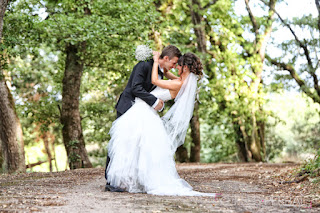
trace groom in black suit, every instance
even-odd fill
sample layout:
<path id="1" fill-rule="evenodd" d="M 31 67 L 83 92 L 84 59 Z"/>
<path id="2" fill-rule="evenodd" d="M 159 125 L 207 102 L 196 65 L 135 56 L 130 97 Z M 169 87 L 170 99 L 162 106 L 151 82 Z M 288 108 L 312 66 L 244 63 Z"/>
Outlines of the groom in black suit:
<path id="1" fill-rule="evenodd" d="M 153 60 L 149 60 L 147 61 L 142 61 L 135 65 L 131 74 L 128 82 L 126 87 L 120 97 L 116 105 L 117 114 L 117 118 L 124 114 L 134 103 L 135 98 L 137 97 L 141 99 L 156 110 L 160 112 L 163 108 L 164 104 L 162 100 L 149 93 L 156 87 L 151 83 L 151 77 L 153 64 Z M 168 79 L 172 79 L 177 78 L 168 71 L 175 67 L 178 60 L 181 55 L 180 51 L 176 46 L 170 45 L 164 48 L 160 56 L 159 61 L 159 66 L 158 73 L 160 78 L 163 78 L 164 74 Z M 124 190 L 113 187 L 108 182 L 105 187 L 105 191 L 120 192 Z M 107 180 L 107 169 L 110 159 L 108 156 L 107 159 L 105 173 L 105 177 Z"/>

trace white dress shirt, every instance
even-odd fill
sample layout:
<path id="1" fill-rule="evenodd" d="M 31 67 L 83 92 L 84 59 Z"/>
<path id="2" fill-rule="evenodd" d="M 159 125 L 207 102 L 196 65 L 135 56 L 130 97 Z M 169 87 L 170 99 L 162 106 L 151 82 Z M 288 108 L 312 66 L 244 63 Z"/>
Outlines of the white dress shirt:
<path id="1" fill-rule="evenodd" d="M 157 99 L 156 102 L 151 106 L 154 108 L 157 106 L 160 100 L 161 99 Z M 158 68 L 163 74 L 164 72 L 163 68 L 159 67 L 161 66 L 159 64 Z M 160 113 L 164 108 L 164 103 L 163 106 L 159 111 Z M 162 76 L 158 75 L 158 79 L 161 79 L 161 77 Z"/>

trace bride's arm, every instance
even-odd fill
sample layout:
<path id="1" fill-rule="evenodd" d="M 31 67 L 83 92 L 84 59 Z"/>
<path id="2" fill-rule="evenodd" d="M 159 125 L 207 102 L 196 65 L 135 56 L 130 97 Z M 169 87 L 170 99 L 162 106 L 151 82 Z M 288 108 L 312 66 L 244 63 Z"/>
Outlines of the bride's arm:
<path id="1" fill-rule="evenodd" d="M 180 78 L 169 71 L 165 71 L 167 72 L 164 72 L 164 76 L 168 79 L 175 80 L 173 79 L 178 79 Z"/>
<path id="2" fill-rule="evenodd" d="M 158 60 L 160 55 L 158 52 L 154 52 L 154 57 L 153 55 L 154 62 L 153 66 L 151 79 L 153 84 L 162 88 L 172 90 L 178 90 L 181 88 L 182 84 L 182 82 L 178 80 L 171 81 L 158 79 L 158 70 L 159 62 Z"/>

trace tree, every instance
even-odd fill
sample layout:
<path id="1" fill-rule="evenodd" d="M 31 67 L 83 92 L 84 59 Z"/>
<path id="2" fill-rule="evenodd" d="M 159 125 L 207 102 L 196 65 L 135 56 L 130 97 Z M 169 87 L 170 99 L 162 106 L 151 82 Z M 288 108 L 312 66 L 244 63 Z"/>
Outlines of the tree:
<path id="1" fill-rule="evenodd" d="M 273 8 L 271 8 L 277 15 L 282 25 L 290 31 L 294 39 L 289 39 L 288 41 L 278 45 L 283 51 L 283 55 L 275 58 L 267 54 L 267 58 L 271 66 L 273 66 L 279 70 L 287 72 L 290 75 L 281 74 L 276 76 L 279 79 L 284 80 L 289 77 L 296 82 L 301 91 L 311 98 L 314 102 L 320 104 L 320 93 L 319 76 L 317 73 L 320 64 L 319 59 L 319 50 L 320 42 L 318 34 L 320 33 L 320 0 L 315 0 L 315 6 L 318 12 L 318 17 L 312 17 L 312 15 L 307 15 L 300 18 L 295 18 L 291 21 L 283 19 L 279 13 Z M 296 32 L 300 29 L 306 32 L 302 35 L 298 35 Z M 299 64 L 301 59 L 301 61 L 306 61 L 306 63 Z M 267 2 L 260 0 L 265 3 Z"/>
<path id="2" fill-rule="evenodd" d="M 79 108 L 79 103 L 81 80 L 84 68 L 84 65 L 79 56 L 79 52 L 85 52 L 86 42 L 82 42 L 75 45 L 67 42 L 65 51 L 66 55 L 65 71 L 64 73 L 62 93 L 61 122 L 63 126 L 62 130 L 63 136 L 63 140 L 66 148 L 69 161 L 69 165 L 70 169 L 84 168 L 93 167 L 88 157 L 87 152 L 85 148 L 85 144 L 83 135 L 82 130 L 81 120 Z"/>
<path id="3" fill-rule="evenodd" d="M 269 8 L 268 14 L 261 18 L 255 17 L 249 4 L 249 0 L 245 0 L 246 7 L 251 24 L 251 31 L 254 36 L 253 42 L 247 41 L 243 42 L 242 46 L 244 49 L 244 56 L 248 61 L 253 73 L 249 88 L 252 95 L 253 101 L 249 119 L 250 120 L 245 121 L 251 123 L 249 129 L 247 124 L 246 127 L 241 120 L 238 120 L 240 132 L 242 133 L 243 141 L 246 145 L 244 146 L 238 143 L 242 150 L 243 156 L 242 158 L 247 159 L 248 157 L 248 150 L 250 150 L 252 157 L 255 161 L 263 161 L 266 154 L 265 140 L 265 124 L 263 116 L 258 117 L 258 115 L 263 115 L 262 103 L 259 100 L 259 93 L 261 93 L 263 65 L 268 41 L 271 35 L 274 13 L 274 9 L 276 4 L 276 0 L 271 0 L 267 3 Z"/>
<path id="4" fill-rule="evenodd" d="M 87 134 L 91 143 L 98 142 L 102 145 L 100 150 L 104 150 L 108 137 L 107 133 L 114 118 L 114 103 L 128 76 L 128 71 L 135 63 L 132 49 L 138 44 L 145 43 L 149 27 L 151 28 L 155 18 L 155 12 L 151 6 L 151 1 L 136 1 L 129 4 L 125 1 L 96 1 L 92 2 L 84 1 L 49 1 L 20 1 L 16 6 L 16 19 L 19 15 L 26 14 L 34 16 L 39 13 L 39 8 L 45 9 L 47 13 L 46 17 L 37 17 L 31 30 L 31 37 L 37 42 L 29 41 L 16 46 L 20 48 L 28 45 L 26 52 L 30 54 L 32 59 L 41 57 L 41 52 L 54 55 L 57 59 L 53 66 L 46 63 L 39 63 L 46 66 L 39 72 L 51 72 L 46 74 L 54 80 L 53 92 L 45 91 L 46 95 L 41 96 L 39 102 L 43 107 L 36 103 L 28 106 L 28 111 L 43 124 L 48 124 L 48 121 L 55 121 L 51 116 L 58 116 L 52 106 L 60 105 L 60 118 L 64 142 L 69 157 L 70 169 L 90 166 L 84 146 L 85 135 L 82 130 L 89 130 Z M 48 85 L 39 79 L 36 79 L 41 89 L 45 90 Z M 21 37 L 25 37 L 27 32 L 22 32 Z M 52 72 L 52 66 L 57 69 Z M 58 99 L 61 93 L 62 99 Z M 90 131 L 94 129 L 94 134 Z M 91 122 L 88 118 L 93 119 Z"/>
<path id="5" fill-rule="evenodd" d="M 191 123 L 191 130 L 192 136 L 198 136 L 191 140 L 200 142 L 199 137 L 201 137 L 202 143 L 195 146 L 191 143 L 191 153 L 190 158 L 199 160 L 199 150 L 203 153 L 214 152 L 216 147 L 212 147 L 213 142 L 218 145 L 210 131 L 217 126 L 221 125 L 230 127 L 229 122 L 232 122 L 231 115 L 235 108 L 241 108 L 237 103 L 233 104 L 229 104 L 232 100 L 227 101 L 228 91 L 232 93 L 233 91 L 229 91 L 229 85 L 232 84 L 238 87 L 237 81 L 241 81 L 243 71 L 239 71 L 239 74 L 231 78 L 229 74 L 236 69 L 241 69 L 244 59 L 238 57 L 237 46 L 242 40 L 241 32 L 243 31 L 234 14 L 232 1 L 225 0 L 215 1 L 190 1 L 188 2 L 176 0 L 178 1 L 163 1 L 159 9 L 163 16 L 163 22 L 160 27 L 160 34 L 164 43 L 166 42 L 176 44 L 181 48 L 183 52 L 191 51 L 199 55 L 204 65 L 204 71 L 208 76 L 209 84 L 203 88 L 199 94 L 201 102 L 199 106 L 199 111 L 195 106 L 195 115 L 199 114 L 199 125 L 193 125 L 197 123 L 198 119 L 193 119 Z M 235 132 L 229 133 L 227 131 L 223 134 L 227 135 L 228 143 L 226 141 L 220 142 L 228 150 L 226 155 L 232 155 L 234 151 L 229 143 L 234 143 Z M 178 149 L 177 155 L 186 156 L 184 147 Z M 187 140 L 184 146 L 188 147 L 191 142 Z M 205 134 L 200 134 L 199 129 Z"/>
<path id="6" fill-rule="evenodd" d="M 208 63 L 206 60 L 207 48 L 206 42 L 207 43 L 205 28 L 205 24 L 203 23 L 202 23 L 204 19 L 203 14 L 200 14 L 206 9 L 217 2 L 217 0 L 215 0 L 202 7 L 199 0 L 192 0 L 190 6 L 190 10 L 192 22 L 197 40 L 197 49 L 201 56 L 203 62 Z M 193 162 L 200 162 L 200 152 L 201 146 L 200 135 L 199 110 L 199 103 L 197 102 L 196 101 L 194 109 L 194 113 L 190 123 L 191 125 L 191 132 L 192 142 L 190 156 L 190 161 Z M 209 67 L 206 63 L 204 67 Z"/>
<path id="7" fill-rule="evenodd" d="M 86 41 L 68 41 L 60 35 L 60 39 L 64 39 L 64 47 L 63 51 L 65 55 L 65 60 L 64 75 L 62 83 L 62 101 L 60 113 L 60 120 L 63 127 L 62 128 L 63 141 L 65 146 L 69 162 L 69 168 L 72 169 L 93 167 L 88 156 L 82 131 L 81 120 L 79 108 L 79 103 L 81 79 L 84 69 L 84 63 L 79 54 L 84 54 L 86 50 Z M 50 12 L 54 11 L 58 14 L 50 14 L 44 22 L 48 24 L 47 27 L 53 24 L 62 25 L 62 24 L 72 26 L 72 24 L 79 24 L 86 20 L 86 16 L 90 15 L 90 11 L 86 2 L 80 0 L 78 4 L 66 0 L 64 7 L 57 3 L 48 1 L 48 7 Z M 63 18 L 62 14 L 66 12 L 73 15 L 70 15 L 71 23 L 64 22 L 65 20 L 56 21 L 59 18 Z M 79 18 L 77 23 L 74 18 Z M 58 9 L 63 12 L 57 12 Z M 58 30 L 61 32 L 62 28 Z"/>
<path id="8" fill-rule="evenodd" d="M 20 171 L 25 172 L 24 146 L 20 122 L 15 110 L 15 105 L 14 100 L 7 85 L 5 77 L 4 68 L 6 61 L 5 50 L 3 49 L 4 45 L 3 44 L 3 21 L 5 14 L 6 9 L 9 1 L 5 0 L 0 0 L 0 45 L 1 43 L 0 79 L 0 135 L 2 155 L 4 160 L 4 171 L 11 173 Z"/>

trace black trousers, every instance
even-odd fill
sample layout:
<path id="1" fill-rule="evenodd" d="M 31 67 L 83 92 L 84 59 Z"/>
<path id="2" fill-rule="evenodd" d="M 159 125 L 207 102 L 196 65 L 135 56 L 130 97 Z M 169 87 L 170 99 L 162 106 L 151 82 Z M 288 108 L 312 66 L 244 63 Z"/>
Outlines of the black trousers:
<path id="1" fill-rule="evenodd" d="M 105 170 L 105 178 L 107 181 L 107 169 L 110 161 L 110 157 L 107 155 L 106 165 Z M 117 120 L 122 114 L 121 113 L 117 111 Z"/>

